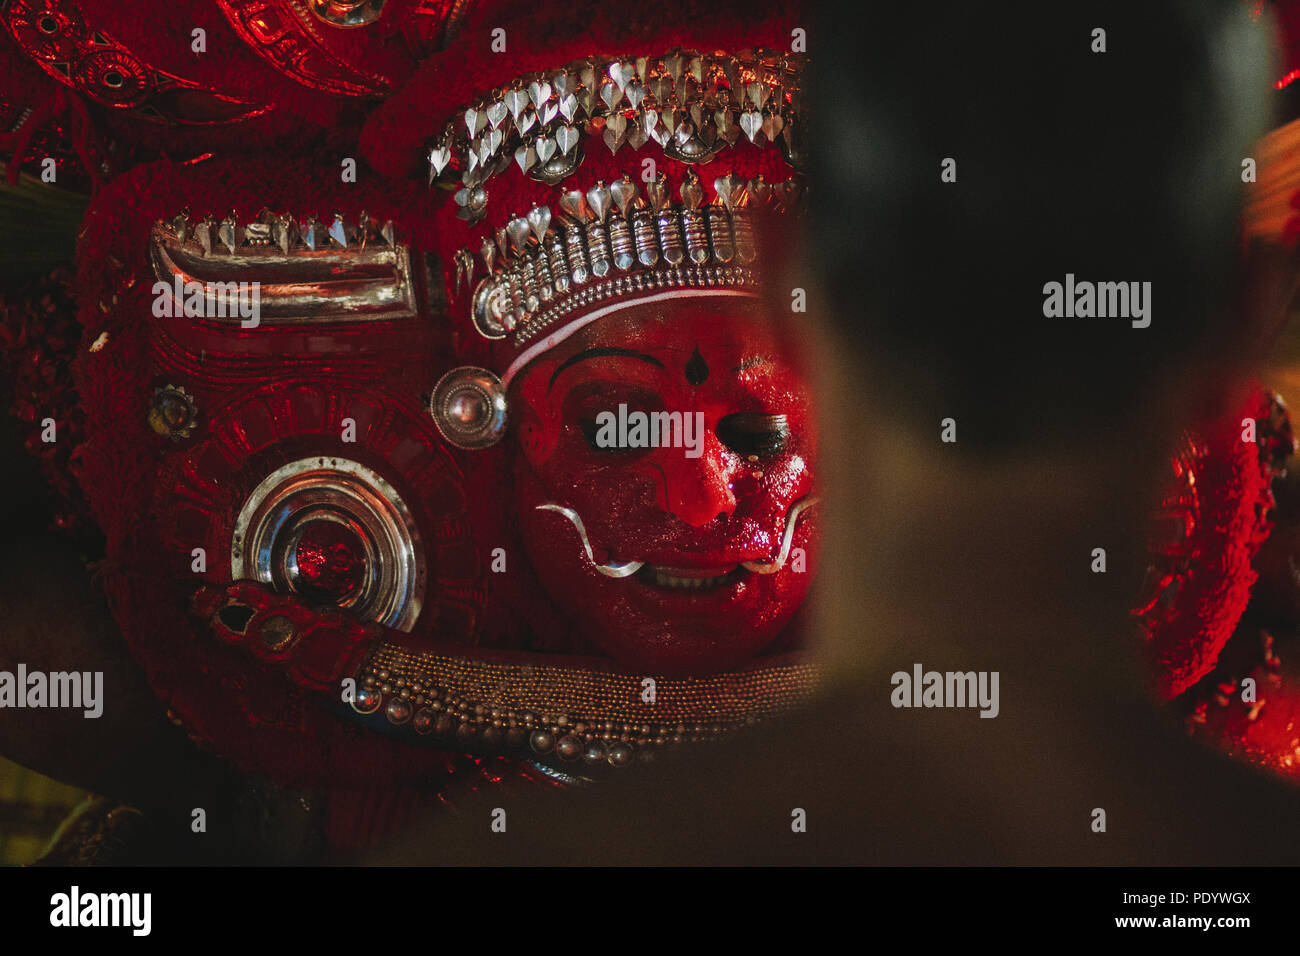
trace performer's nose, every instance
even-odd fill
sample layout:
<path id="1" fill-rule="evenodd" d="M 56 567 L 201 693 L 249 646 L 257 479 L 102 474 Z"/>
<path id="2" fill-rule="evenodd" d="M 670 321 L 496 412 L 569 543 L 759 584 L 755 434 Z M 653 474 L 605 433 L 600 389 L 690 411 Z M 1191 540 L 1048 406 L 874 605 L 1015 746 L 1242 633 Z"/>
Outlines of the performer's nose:
<path id="1" fill-rule="evenodd" d="M 664 509 L 680 518 L 692 527 L 701 527 L 718 518 L 730 516 L 736 510 L 737 502 L 730 488 L 728 453 L 711 430 L 705 430 L 700 457 L 688 457 L 684 448 L 660 448 L 655 456 L 664 473 Z"/>

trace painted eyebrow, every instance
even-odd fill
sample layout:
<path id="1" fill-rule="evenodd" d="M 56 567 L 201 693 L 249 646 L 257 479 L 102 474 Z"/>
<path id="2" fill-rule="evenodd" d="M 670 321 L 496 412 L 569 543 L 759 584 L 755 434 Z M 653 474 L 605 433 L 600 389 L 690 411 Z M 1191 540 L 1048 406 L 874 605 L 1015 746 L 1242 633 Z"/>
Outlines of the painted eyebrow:
<path id="1" fill-rule="evenodd" d="M 591 358 L 612 356 L 633 358 L 653 365 L 661 369 L 665 368 L 662 362 L 650 355 L 632 350 L 615 347 L 593 347 L 578 353 L 565 360 L 553 373 L 548 383 L 547 392 L 549 393 L 559 375 L 570 366 Z"/>
<path id="2" fill-rule="evenodd" d="M 752 356 L 730 370 L 733 373 L 741 373 L 753 367 L 764 364 L 770 364 L 771 359 L 765 356 Z"/>

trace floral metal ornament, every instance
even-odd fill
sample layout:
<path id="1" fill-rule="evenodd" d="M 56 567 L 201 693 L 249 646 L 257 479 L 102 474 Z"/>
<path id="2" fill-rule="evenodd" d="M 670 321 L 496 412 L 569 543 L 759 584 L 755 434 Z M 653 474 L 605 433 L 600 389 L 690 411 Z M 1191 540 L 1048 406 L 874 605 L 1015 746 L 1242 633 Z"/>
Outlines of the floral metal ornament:
<path id="1" fill-rule="evenodd" d="M 173 442 L 188 438 L 197 424 L 198 408 L 193 398 L 184 388 L 171 385 L 155 388 L 147 416 L 147 421 L 151 429 L 160 436 L 170 438 Z"/>

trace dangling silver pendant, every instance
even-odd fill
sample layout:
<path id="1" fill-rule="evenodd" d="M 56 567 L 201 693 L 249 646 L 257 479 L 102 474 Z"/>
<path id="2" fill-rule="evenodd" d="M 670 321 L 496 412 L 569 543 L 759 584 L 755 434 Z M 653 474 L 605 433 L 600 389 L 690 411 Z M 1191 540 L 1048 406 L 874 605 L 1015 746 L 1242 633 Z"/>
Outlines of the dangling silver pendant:
<path id="1" fill-rule="evenodd" d="M 536 146 L 539 162 L 528 170 L 528 177 L 549 185 L 557 185 L 573 174 L 582 163 L 585 156 L 585 147 L 580 137 L 576 140 L 564 131 L 569 127 L 562 127 L 555 140 L 539 136 Z"/>

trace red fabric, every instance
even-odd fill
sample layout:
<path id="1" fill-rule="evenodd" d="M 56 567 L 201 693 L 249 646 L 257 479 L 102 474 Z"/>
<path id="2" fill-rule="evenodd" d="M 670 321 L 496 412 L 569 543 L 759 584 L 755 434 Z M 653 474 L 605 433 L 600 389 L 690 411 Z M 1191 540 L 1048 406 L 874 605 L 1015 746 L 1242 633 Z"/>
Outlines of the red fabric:
<path id="1" fill-rule="evenodd" d="M 239 38 L 215 3 L 182 2 L 159 4 L 132 4 L 110 3 L 82 4 L 87 24 L 111 37 L 148 65 L 197 84 L 206 90 L 254 103 L 265 103 L 278 107 L 278 124 L 294 118 L 293 113 L 317 125 L 326 125 L 336 117 L 340 98 L 300 86 L 258 55 Z M 192 50 L 192 30 L 202 28 L 206 33 L 206 53 Z"/>

